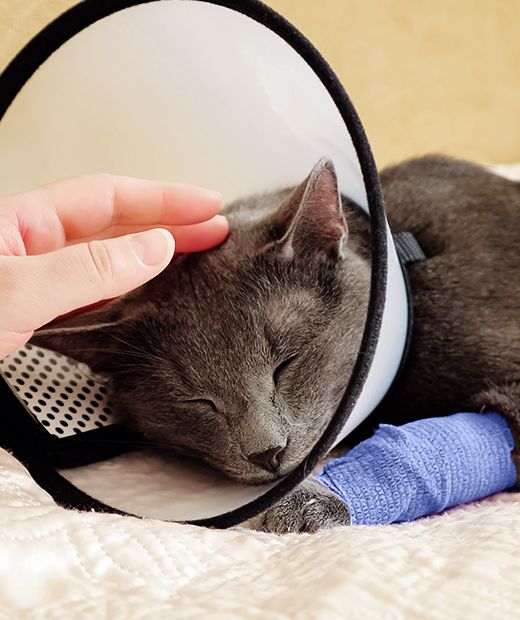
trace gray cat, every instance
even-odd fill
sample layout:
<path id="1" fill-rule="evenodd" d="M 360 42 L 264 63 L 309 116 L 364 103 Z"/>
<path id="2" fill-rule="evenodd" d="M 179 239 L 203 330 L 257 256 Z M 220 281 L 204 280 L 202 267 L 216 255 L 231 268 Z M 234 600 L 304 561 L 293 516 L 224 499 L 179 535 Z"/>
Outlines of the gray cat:
<path id="1" fill-rule="evenodd" d="M 239 481 L 258 484 L 284 476 L 296 466 L 321 435 L 339 401 L 355 361 L 366 316 L 370 275 L 368 222 L 352 202 L 339 198 L 333 163 L 322 160 L 298 188 L 249 198 L 231 205 L 226 211 L 232 233 L 224 244 L 210 252 L 177 256 L 166 270 L 152 282 L 101 309 L 74 318 L 34 339 L 37 343 L 62 352 L 111 376 L 120 420 L 158 444 L 200 458 Z M 415 317 L 411 348 L 404 372 L 378 412 L 378 419 L 394 424 L 453 412 L 491 410 L 505 413 L 517 440 L 520 417 L 520 287 L 520 184 L 499 177 L 476 165 L 440 156 L 428 156 L 388 168 L 381 175 L 387 213 L 393 233 L 405 230 L 415 233 L 428 259 L 409 268 Z M 309 531 L 349 522 L 348 511 L 335 495 L 310 478 L 273 507 L 252 521 L 253 527 L 274 532 Z"/>

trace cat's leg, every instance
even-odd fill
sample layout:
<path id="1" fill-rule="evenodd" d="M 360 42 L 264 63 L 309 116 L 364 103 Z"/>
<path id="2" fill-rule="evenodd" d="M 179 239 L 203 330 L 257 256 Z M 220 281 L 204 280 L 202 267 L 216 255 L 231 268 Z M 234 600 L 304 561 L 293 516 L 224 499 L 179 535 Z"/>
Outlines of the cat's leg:
<path id="1" fill-rule="evenodd" d="M 475 411 L 494 411 L 503 414 L 507 421 L 515 442 L 512 454 L 517 473 L 517 486 L 520 486 L 520 382 L 511 382 L 500 385 L 495 385 L 491 386 L 479 393 L 471 399 L 471 403 L 475 407 Z"/>
<path id="2" fill-rule="evenodd" d="M 372 437 L 360 443 L 343 456 L 329 462 L 317 479 L 309 479 L 253 521 L 251 525 L 256 529 L 278 533 L 293 532 L 308 532 L 351 523 L 368 525 L 386 524 L 413 520 L 427 515 L 439 513 L 452 506 L 476 500 L 513 487 L 520 471 L 520 417 L 519 413 L 520 383 L 488 389 L 475 397 L 472 404 L 473 413 L 459 413 L 437 418 L 423 419 L 400 426 L 382 425 Z"/>
<path id="3" fill-rule="evenodd" d="M 257 530 L 281 534 L 292 532 L 299 533 L 312 533 L 337 526 L 350 524 L 349 512 L 343 502 L 327 488 L 318 482 L 309 478 L 303 482 L 295 489 L 270 508 L 248 522 L 247 526 Z"/>

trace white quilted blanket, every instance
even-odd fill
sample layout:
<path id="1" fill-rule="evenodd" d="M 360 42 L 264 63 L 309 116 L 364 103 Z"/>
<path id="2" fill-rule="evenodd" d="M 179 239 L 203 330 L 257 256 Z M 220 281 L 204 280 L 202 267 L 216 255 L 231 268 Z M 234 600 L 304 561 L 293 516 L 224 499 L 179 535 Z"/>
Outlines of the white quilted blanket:
<path id="1" fill-rule="evenodd" d="M 242 530 L 214 531 L 150 520 L 68 511 L 59 507 L 34 482 L 22 466 L 9 454 L 0 450 L 0 618 L 35 619 L 188 619 L 336 619 L 467 619 L 471 618 L 502 619 L 520 618 L 520 495 L 503 493 L 481 503 L 461 507 L 439 516 L 400 526 L 339 528 L 314 535 L 289 535 L 281 537 Z M 138 500 L 141 505 L 153 504 L 155 488 Z M 507 172 L 520 176 L 520 169 L 508 168 Z"/>
<path id="2" fill-rule="evenodd" d="M 314 535 L 289 535 L 281 537 L 242 530 L 218 531 L 111 515 L 77 513 L 59 508 L 34 482 L 16 460 L 4 451 L 0 452 L 0 618 L 112 619 L 177 618 L 253 619 L 318 618 L 380 619 L 517 618 L 520 612 L 520 502 L 515 494 L 502 494 L 479 504 L 456 509 L 445 515 L 399 526 L 341 528 Z"/>

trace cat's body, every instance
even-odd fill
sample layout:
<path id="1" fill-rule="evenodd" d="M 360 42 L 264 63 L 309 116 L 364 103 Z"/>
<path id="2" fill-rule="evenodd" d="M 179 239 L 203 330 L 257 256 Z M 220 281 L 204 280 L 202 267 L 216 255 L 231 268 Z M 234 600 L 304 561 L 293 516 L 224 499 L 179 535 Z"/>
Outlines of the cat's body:
<path id="1" fill-rule="evenodd" d="M 152 439 L 200 457 L 239 480 L 255 483 L 280 477 L 292 469 L 316 441 L 336 407 L 357 353 L 366 313 L 370 273 L 367 222 L 349 202 L 339 203 L 333 167 L 321 163 L 297 190 L 254 197 L 228 208 L 231 236 L 223 246 L 205 254 L 178 257 L 162 276 L 120 302 L 71 322 L 63 330 L 41 336 L 41 341 L 112 375 L 122 418 Z M 415 320 L 411 349 L 403 374 L 379 410 L 379 418 L 394 423 L 460 411 L 498 410 L 520 424 L 520 288 L 520 185 L 494 175 L 477 166 L 441 157 L 426 157 L 385 170 L 381 176 L 387 212 L 393 232 L 414 232 L 428 258 L 410 268 Z M 348 521 L 348 513 L 336 497 L 313 481 L 307 481 L 253 523 L 269 531 L 310 530 Z M 87 341 L 91 352 L 78 351 Z"/>
<path id="2" fill-rule="evenodd" d="M 427 256 L 427 260 L 408 267 L 413 296 L 414 322 L 412 344 L 405 370 L 392 395 L 384 403 L 385 416 L 399 422 L 463 411 L 491 404 L 476 397 L 489 386 L 505 387 L 520 377 L 520 184 L 502 178 L 475 165 L 439 157 L 427 157 L 384 170 L 381 176 L 388 219 L 393 232 L 407 230 L 415 234 Z"/>
<path id="3" fill-rule="evenodd" d="M 506 415 L 516 440 L 514 459 L 520 474 L 520 183 L 508 180 L 470 163 L 440 156 L 428 156 L 388 168 L 380 174 L 388 220 L 393 233 L 408 231 L 416 236 L 428 259 L 407 267 L 413 298 L 414 325 L 410 349 L 403 372 L 377 411 L 377 422 L 402 424 L 413 420 L 464 411 L 498 411 Z M 309 482 L 252 523 L 257 527 L 272 531 L 313 531 L 317 528 L 348 523 L 348 517 L 334 497 L 313 481 Z M 308 502 L 309 497 L 319 498 L 317 502 Z"/>

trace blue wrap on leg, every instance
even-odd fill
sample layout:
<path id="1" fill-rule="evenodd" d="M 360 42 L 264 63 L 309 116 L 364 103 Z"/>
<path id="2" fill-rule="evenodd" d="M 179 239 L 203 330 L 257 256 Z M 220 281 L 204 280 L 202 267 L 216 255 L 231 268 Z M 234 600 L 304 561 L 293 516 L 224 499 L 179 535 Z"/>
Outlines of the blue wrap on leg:
<path id="1" fill-rule="evenodd" d="M 449 507 L 483 498 L 514 486 L 517 474 L 510 454 L 515 442 L 503 416 L 496 413 L 459 413 L 450 416 L 421 420 L 401 426 L 382 425 L 373 436 L 356 446 L 345 455 L 328 463 L 317 479 L 342 499 L 349 509 L 352 524 L 385 524 L 408 521 L 439 512 Z"/>

